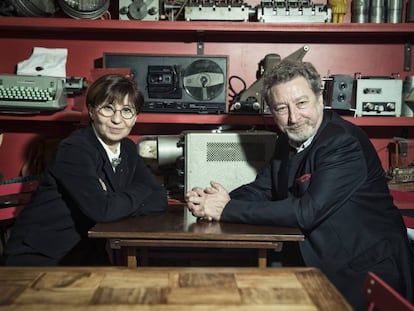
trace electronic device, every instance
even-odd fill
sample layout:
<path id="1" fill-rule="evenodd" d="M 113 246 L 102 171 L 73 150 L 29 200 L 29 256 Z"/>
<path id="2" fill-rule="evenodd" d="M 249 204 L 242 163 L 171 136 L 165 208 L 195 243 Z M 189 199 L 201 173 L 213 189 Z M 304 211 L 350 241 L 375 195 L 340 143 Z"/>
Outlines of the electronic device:
<path id="1" fill-rule="evenodd" d="M 79 95 L 85 90 L 87 89 L 88 85 L 88 81 L 83 77 L 67 77 L 65 81 L 65 91 L 68 96 L 72 96 Z"/>
<path id="2" fill-rule="evenodd" d="M 185 20 L 190 21 L 196 21 L 211 20 L 220 21 L 218 20 L 227 21 L 248 21 L 251 15 L 254 15 L 254 11 L 251 6 L 241 0 L 220 1 L 208 0 L 192 0 L 187 2 L 185 6 L 184 15 Z"/>
<path id="3" fill-rule="evenodd" d="M 265 131 L 212 131 L 200 130 L 198 131 L 186 131 L 182 133 L 184 152 L 184 175 L 185 193 L 196 186 L 203 187 L 209 186 L 211 181 L 215 181 L 221 184 L 229 191 L 230 191 L 241 185 L 254 181 L 258 171 L 264 167 L 273 155 L 277 134 L 273 132 Z"/>
<path id="4" fill-rule="evenodd" d="M 253 8 L 248 2 L 241 0 L 190 0 L 182 2 L 171 0 L 164 0 L 162 8 L 164 18 L 170 20 L 205 21 L 248 21 L 271 22 L 294 23 L 309 22 L 326 23 L 331 21 L 332 15 L 330 6 L 323 4 L 315 4 L 309 0 L 263 0 Z"/>
<path id="5" fill-rule="evenodd" d="M 414 76 L 407 76 L 403 82 L 403 86 L 402 113 L 403 116 L 412 117 L 414 116 Z"/>
<path id="6" fill-rule="evenodd" d="M 352 76 L 340 74 L 336 74 L 328 77 L 323 80 L 325 81 L 324 88 L 324 97 L 325 105 L 333 109 L 344 110 L 355 110 L 354 100 L 353 102 L 354 77 Z"/>
<path id="7" fill-rule="evenodd" d="M 397 116 L 401 116 L 402 102 L 402 89 L 403 81 L 392 76 L 388 77 L 381 77 L 371 76 L 363 77 L 358 73 L 356 76 L 356 116 Z"/>
<path id="8" fill-rule="evenodd" d="M 332 16 L 332 11 L 330 7 L 324 4 L 315 4 L 309 0 L 292 0 L 288 1 L 274 0 L 262 0 L 257 8 L 257 21 L 264 22 L 281 22 L 285 23 L 302 22 L 330 23 Z"/>
<path id="9" fill-rule="evenodd" d="M 396 168 L 390 168 L 387 173 L 390 179 L 389 183 L 394 184 L 412 182 L 414 182 L 414 166 L 410 166 L 412 167 Z"/>
<path id="10" fill-rule="evenodd" d="M 160 0 L 119 0 L 119 20 L 141 20 L 154 21 L 159 20 L 159 15 L 160 11 L 159 4 Z"/>
<path id="11" fill-rule="evenodd" d="M 174 0 L 163 0 L 162 10 L 164 19 L 173 20 L 200 21 L 247 21 L 255 18 L 255 9 L 251 7 L 248 3 L 242 0 L 190 0 L 182 2 Z"/>
<path id="12" fill-rule="evenodd" d="M 76 19 L 97 19 L 103 16 L 109 8 L 110 4 L 110 0 L 96 0 L 92 1 L 76 0 L 58 0 L 59 5 L 63 12 L 69 16 Z"/>
<path id="13" fill-rule="evenodd" d="M 397 183 L 414 182 L 414 141 L 409 139 L 399 137 L 395 137 L 393 141 L 388 145 L 389 157 L 389 169 L 387 173 L 391 183 Z"/>
<path id="14" fill-rule="evenodd" d="M 31 76 L 8 74 L 0 74 L 0 112 L 5 113 L 31 113 L 50 112 L 64 109 L 67 105 L 65 87 L 65 78 L 52 77 L 48 76 Z"/>
<path id="15" fill-rule="evenodd" d="M 266 71 L 270 69 L 281 61 L 280 55 L 276 54 L 267 54 L 264 59 L 259 62 L 259 68 L 257 73 L 258 79 L 251 84 L 247 89 L 242 91 L 239 95 L 235 96 L 234 100 L 232 102 L 231 111 L 237 113 L 263 113 L 265 107 L 262 100 L 262 93 L 264 75 Z"/>
<path id="16" fill-rule="evenodd" d="M 42 0 L 44 1 L 34 0 L 14 0 L 10 2 L 14 7 L 18 16 L 31 17 L 49 17 L 54 15 L 59 9 L 59 8 L 54 1 L 50 1 Z M 6 2 L 5 0 L 0 2 Z"/>
<path id="17" fill-rule="evenodd" d="M 159 55 L 125 54 L 113 53 L 104 53 L 104 66 L 108 68 L 130 68 L 133 77 L 137 84 L 144 92 L 145 102 L 143 111 L 150 112 L 169 112 L 192 113 L 215 114 L 224 113 L 226 110 L 227 88 L 227 56 Z"/>

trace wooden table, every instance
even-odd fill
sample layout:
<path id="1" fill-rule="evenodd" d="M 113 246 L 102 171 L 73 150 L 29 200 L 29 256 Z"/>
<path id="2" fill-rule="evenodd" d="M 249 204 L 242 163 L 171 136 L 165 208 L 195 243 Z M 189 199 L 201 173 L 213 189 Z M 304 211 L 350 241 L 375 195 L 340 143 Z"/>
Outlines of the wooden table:
<path id="1" fill-rule="evenodd" d="M 253 268 L 155 268 L 145 267 L 138 269 L 132 269 L 125 267 L 0 267 L 0 309 L 11 311 L 65 311 L 69 310 L 86 311 L 134 311 L 138 310 L 169 311 L 193 310 L 200 311 L 255 311 L 275 311 L 279 310 L 310 311 L 325 310 L 332 311 L 353 310 L 350 306 L 324 275 L 317 268 L 271 268 L 267 269 Z"/>
<path id="2" fill-rule="evenodd" d="M 127 266 L 132 267 L 137 267 L 136 248 L 149 247 L 161 247 L 222 248 L 258 249 L 258 267 L 267 267 L 267 249 L 281 251 L 283 241 L 304 241 L 304 236 L 299 229 L 294 228 L 252 225 L 211 222 L 201 220 L 189 221 L 184 212 L 184 207 L 180 206 L 169 207 L 167 212 L 163 214 L 130 218 L 115 222 L 103 224 L 98 224 L 89 231 L 89 237 L 109 239 L 112 249 L 127 248 Z"/>

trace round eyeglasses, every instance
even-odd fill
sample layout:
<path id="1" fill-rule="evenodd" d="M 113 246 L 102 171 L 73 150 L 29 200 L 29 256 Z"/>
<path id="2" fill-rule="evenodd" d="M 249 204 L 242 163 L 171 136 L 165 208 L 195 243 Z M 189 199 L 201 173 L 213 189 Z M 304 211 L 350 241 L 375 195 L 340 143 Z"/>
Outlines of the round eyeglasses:
<path id="1" fill-rule="evenodd" d="M 112 106 L 110 105 L 106 105 L 102 107 L 97 111 L 103 116 L 106 117 L 110 117 L 114 116 L 117 111 L 119 111 L 121 115 L 121 117 L 125 119 L 130 119 L 137 115 L 136 114 L 135 110 L 129 107 L 124 107 L 120 109 L 116 109 Z"/>

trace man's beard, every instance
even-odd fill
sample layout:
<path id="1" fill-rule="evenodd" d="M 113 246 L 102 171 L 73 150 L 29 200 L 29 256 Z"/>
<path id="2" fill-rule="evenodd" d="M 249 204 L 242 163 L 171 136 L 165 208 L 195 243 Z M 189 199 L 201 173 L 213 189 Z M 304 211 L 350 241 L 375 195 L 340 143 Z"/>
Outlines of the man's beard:
<path id="1" fill-rule="evenodd" d="M 290 140 L 298 145 L 300 145 L 315 134 L 314 125 L 310 120 L 306 120 L 302 123 L 289 126 L 286 126 L 285 129 L 287 135 Z"/>

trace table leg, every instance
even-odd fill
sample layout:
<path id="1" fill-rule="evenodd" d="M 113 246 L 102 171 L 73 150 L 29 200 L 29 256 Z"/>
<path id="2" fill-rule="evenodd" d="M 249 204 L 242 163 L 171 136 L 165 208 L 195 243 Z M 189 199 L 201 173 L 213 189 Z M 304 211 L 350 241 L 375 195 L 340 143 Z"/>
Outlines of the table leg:
<path id="1" fill-rule="evenodd" d="M 259 249 L 258 252 L 258 267 L 261 268 L 266 268 L 267 266 L 267 250 L 265 249 Z"/>
<path id="2" fill-rule="evenodd" d="M 139 255 L 137 260 L 137 264 L 140 266 L 148 266 L 148 255 L 149 251 L 148 248 L 144 247 L 139 249 Z"/>
<path id="3" fill-rule="evenodd" d="M 134 246 L 130 246 L 128 247 L 127 248 L 127 266 L 131 268 L 136 268 L 137 266 L 136 252 L 136 248 Z"/>

